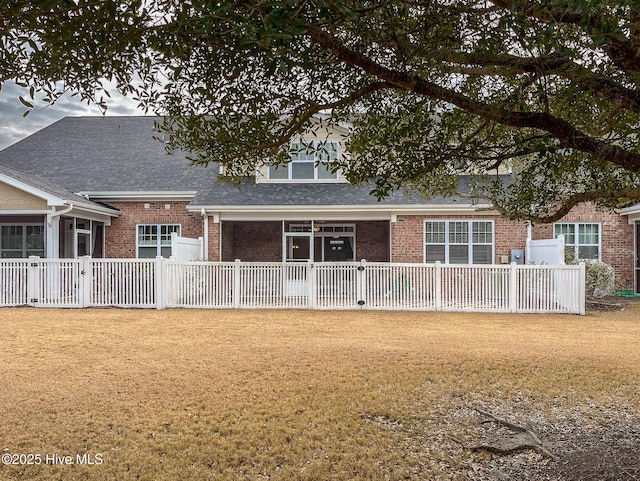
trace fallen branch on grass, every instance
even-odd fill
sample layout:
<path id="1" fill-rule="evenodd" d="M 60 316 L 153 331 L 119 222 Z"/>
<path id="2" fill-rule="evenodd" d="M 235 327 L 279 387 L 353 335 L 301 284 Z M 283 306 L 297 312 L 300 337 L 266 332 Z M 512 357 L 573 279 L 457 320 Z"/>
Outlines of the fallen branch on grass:
<path id="1" fill-rule="evenodd" d="M 509 429 L 513 434 L 509 436 L 499 435 L 494 435 L 488 436 L 483 444 L 469 446 L 453 436 L 448 437 L 466 449 L 475 452 L 482 451 L 489 452 L 495 454 L 507 455 L 526 450 L 532 450 L 553 459 L 558 459 L 555 455 L 545 448 L 541 440 L 534 432 L 527 428 L 500 418 L 486 411 L 476 408 L 476 411 L 496 423 Z"/>

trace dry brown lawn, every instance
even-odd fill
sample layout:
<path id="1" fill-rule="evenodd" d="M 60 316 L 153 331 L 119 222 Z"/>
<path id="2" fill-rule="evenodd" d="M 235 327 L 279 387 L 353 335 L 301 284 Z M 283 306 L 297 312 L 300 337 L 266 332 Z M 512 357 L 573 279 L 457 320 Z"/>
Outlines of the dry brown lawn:
<path id="1" fill-rule="evenodd" d="M 0 448 L 5 464 L 0 464 L 1 480 L 338 480 L 469 479 L 470 473 L 491 462 L 490 455 L 466 451 L 447 436 L 471 440 L 477 429 L 472 408 L 478 406 L 516 421 L 547 420 L 550 424 L 567 415 L 597 427 L 612 421 L 609 412 L 623 413 L 633 423 L 640 407 L 640 303 L 619 312 L 592 313 L 587 316 L 419 313 L 397 312 L 153 310 L 88 309 L 84 310 L 0 309 Z M 18 454 L 31 454 L 31 459 L 6 456 Z"/>

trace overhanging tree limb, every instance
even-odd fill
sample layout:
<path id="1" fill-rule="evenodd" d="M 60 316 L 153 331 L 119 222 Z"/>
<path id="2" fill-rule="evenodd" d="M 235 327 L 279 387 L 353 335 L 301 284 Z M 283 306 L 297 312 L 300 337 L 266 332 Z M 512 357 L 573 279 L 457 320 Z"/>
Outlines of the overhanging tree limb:
<path id="1" fill-rule="evenodd" d="M 587 135 L 565 120 L 547 113 L 533 112 L 513 112 L 473 99 L 455 91 L 407 73 L 390 69 L 375 62 L 363 55 L 348 48 L 336 37 L 311 24 L 306 30 L 311 39 L 328 49 L 341 61 L 359 68 L 372 75 L 401 89 L 424 95 L 430 98 L 448 102 L 466 111 L 486 119 L 508 126 L 520 128 L 526 127 L 533 128 L 548 132 L 558 139 L 563 147 L 576 149 L 594 155 L 633 172 L 640 172 L 640 155 L 623 149 Z"/>

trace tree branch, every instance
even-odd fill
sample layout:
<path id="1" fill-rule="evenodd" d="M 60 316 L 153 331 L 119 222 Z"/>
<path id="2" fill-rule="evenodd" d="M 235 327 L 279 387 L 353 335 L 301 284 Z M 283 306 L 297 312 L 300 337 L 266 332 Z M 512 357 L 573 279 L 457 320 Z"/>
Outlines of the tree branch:
<path id="1" fill-rule="evenodd" d="M 558 202 L 553 213 L 548 215 L 534 215 L 533 213 L 527 216 L 527 219 L 534 223 L 543 224 L 553 223 L 561 219 L 570 212 L 572 208 L 581 203 L 589 201 L 595 201 L 605 199 L 617 200 L 620 199 L 628 199 L 631 201 L 640 200 L 640 188 L 628 188 L 606 191 L 593 191 L 573 194 Z M 462 197 L 482 199 L 494 202 L 493 207 L 489 210 L 496 210 L 507 218 L 511 217 L 508 210 L 496 204 L 494 199 L 489 196 L 481 194 L 458 194 Z"/>
<path id="2" fill-rule="evenodd" d="M 617 67 L 625 71 L 640 72 L 640 45 L 636 38 L 626 38 L 615 24 L 609 24 L 606 12 L 589 14 L 575 13 L 569 13 L 566 9 L 528 0 L 491 0 L 494 5 L 510 11 L 515 7 L 519 14 L 550 24 L 554 23 L 580 25 L 588 36 L 592 35 L 591 31 L 596 30 L 604 32 L 608 30 L 616 31 L 616 35 L 605 34 L 607 41 L 602 44 L 602 48 Z"/>
<path id="3" fill-rule="evenodd" d="M 505 68 L 511 68 L 517 74 L 533 73 L 539 76 L 558 75 L 571 81 L 582 90 L 590 91 L 615 104 L 627 110 L 640 114 L 640 93 L 636 90 L 628 88 L 609 78 L 601 75 L 596 75 L 591 71 L 577 64 L 562 54 L 549 54 L 534 58 L 519 57 L 514 55 L 496 55 L 492 56 L 460 53 L 447 54 L 446 58 L 449 65 L 445 67 L 448 72 L 462 74 L 492 76 L 505 76 Z M 437 52 L 434 56 L 438 56 Z"/>
<path id="4" fill-rule="evenodd" d="M 351 50 L 342 44 L 337 38 L 315 26 L 309 25 L 306 32 L 312 40 L 332 52 L 340 61 L 359 68 L 383 81 L 402 90 L 414 92 L 435 99 L 450 103 L 468 112 L 491 121 L 504 125 L 519 128 L 526 127 L 533 128 L 548 132 L 558 139 L 564 148 L 573 148 L 599 157 L 632 172 L 640 172 L 640 155 L 623 149 L 587 135 L 565 120 L 547 113 L 533 112 L 515 112 L 487 104 L 468 97 L 455 91 L 438 85 L 416 76 L 390 69 L 379 64 L 359 53 Z"/>
<path id="5" fill-rule="evenodd" d="M 304 124 L 316 114 L 322 111 L 338 108 L 350 104 L 375 92 L 382 90 L 396 88 L 392 84 L 385 82 L 376 82 L 365 86 L 340 99 L 330 103 L 324 104 L 319 104 L 313 103 L 305 110 L 298 115 L 294 115 L 291 122 L 278 139 L 271 143 L 263 144 L 247 145 L 238 155 L 240 156 L 250 151 L 263 150 L 276 150 L 285 144 L 301 129 Z"/>

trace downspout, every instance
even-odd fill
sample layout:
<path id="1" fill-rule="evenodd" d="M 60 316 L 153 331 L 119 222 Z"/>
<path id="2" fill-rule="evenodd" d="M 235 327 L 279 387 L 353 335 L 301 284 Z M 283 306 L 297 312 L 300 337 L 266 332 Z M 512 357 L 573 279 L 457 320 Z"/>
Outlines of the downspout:
<path id="1" fill-rule="evenodd" d="M 54 217 L 57 217 L 65 214 L 70 212 L 73 208 L 73 204 L 68 202 L 69 201 L 63 201 L 63 204 L 67 204 L 69 206 L 59 211 L 53 211 L 52 213 L 48 214 L 47 215 L 47 226 L 51 228 L 52 222 Z"/>
<path id="2" fill-rule="evenodd" d="M 203 233 L 204 241 L 203 239 L 204 246 L 203 244 L 204 254 L 204 260 L 207 261 L 208 259 L 208 245 L 209 229 L 208 216 L 204 208 L 200 212 L 203 219 Z"/>
<path id="3" fill-rule="evenodd" d="M 529 263 L 530 249 L 530 243 L 532 239 L 532 225 L 531 221 L 527 221 L 527 235 L 525 249 L 525 257 L 524 262 L 528 264 Z"/>

